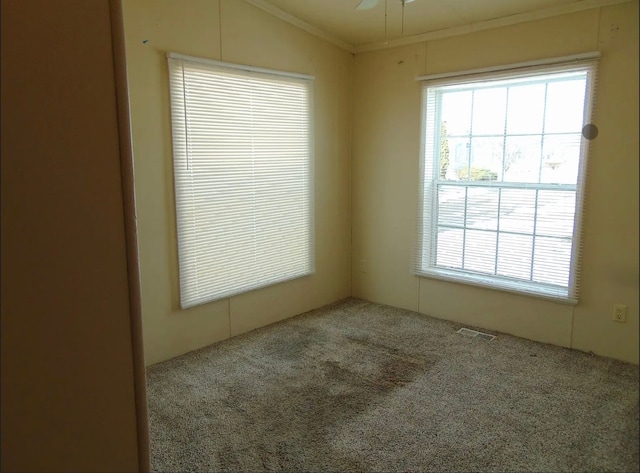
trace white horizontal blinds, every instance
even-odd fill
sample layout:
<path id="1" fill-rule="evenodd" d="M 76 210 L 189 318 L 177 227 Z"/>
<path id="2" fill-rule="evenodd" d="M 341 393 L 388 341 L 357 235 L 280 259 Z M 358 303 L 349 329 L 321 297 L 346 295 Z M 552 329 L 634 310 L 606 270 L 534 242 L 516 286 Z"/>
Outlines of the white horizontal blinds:
<path id="1" fill-rule="evenodd" d="M 434 217 L 437 213 L 437 174 L 438 155 L 440 151 L 439 134 L 436 130 L 437 115 L 436 98 L 435 89 L 424 87 L 422 95 L 422 149 L 419 212 L 416 231 L 417 237 L 417 244 L 413 260 L 413 274 L 421 274 L 428 269 L 435 256 L 435 234 Z"/>
<path id="2" fill-rule="evenodd" d="M 312 82 L 306 79 L 226 67 L 222 65 L 169 57 L 174 153 L 174 173 L 176 200 L 181 300 L 182 307 L 188 307 L 302 276 L 314 273 L 314 244 L 312 190 L 312 143 L 311 128 Z"/>
<path id="3" fill-rule="evenodd" d="M 424 118 L 424 141 L 423 210 L 418 221 L 419 245 L 414 269 L 417 274 L 432 275 L 572 301 L 577 297 L 577 263 L 579 259 L 579 221 L 575 211 L 581 212 L 582 191 L 587 147 L 581 133 L 590 111 L 590 103 L 595 76 L 595 63 L 591 60 L 568 65 L 538 66 L 535 70 L 494 72 L 487 75 L 435 81 L 425 84 L 423 96 Z"/>

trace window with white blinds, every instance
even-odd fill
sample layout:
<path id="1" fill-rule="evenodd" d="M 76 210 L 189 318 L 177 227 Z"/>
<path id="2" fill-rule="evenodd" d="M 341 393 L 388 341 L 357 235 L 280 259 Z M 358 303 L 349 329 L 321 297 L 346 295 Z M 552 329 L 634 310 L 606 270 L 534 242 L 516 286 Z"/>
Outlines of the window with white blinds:
<path id="1" fill-rule="evenodd" d="M 423 147 L 421 181 L 421 205 L 418 221 L 418 242 L 414 266 L 415 274 L 540 296 L 572 303 L 577 302 L 580 249 L 580 228 L 588 142 L 582 135 L 583 127 L 589 122 L 595 85 L 596 59 L 583 60 L 426 80 L 423 87 Z"/>
<path id="2" fill-rule="evenodd" d="M 314 273 L 314 246 L 312 172 L 312 77 L 198 59 L 171 53 L 168 57 L 173 137 L 174 170 L 181 304 L 185 308 Z"/>

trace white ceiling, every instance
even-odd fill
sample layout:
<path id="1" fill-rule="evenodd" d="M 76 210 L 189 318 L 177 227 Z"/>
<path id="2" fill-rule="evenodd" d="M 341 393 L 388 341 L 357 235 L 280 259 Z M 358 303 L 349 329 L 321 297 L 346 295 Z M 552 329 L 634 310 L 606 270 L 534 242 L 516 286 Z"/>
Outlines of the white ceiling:
<path id="1" fill-rule="evenodd" d="M 441 37 L 468 31 L 470 27 L 483 30 L 483 25 L 494 26 L 508 24 L 623 2 L 629 0 L 416 0 L 404 6 L 404 23 L 402 12 L 403 8 L 401 0 L 379 0 L 374 8 L 367 10 L 355 10 L 361 0 L 246 0 L 251 3 L 304 28 L 333 42 L 353 51 L 376 49 L 385 45 L 385 2 L 387 14 L 386 37 L 387 45 L 411 42 L 417 36 L 437 33 Z"/>

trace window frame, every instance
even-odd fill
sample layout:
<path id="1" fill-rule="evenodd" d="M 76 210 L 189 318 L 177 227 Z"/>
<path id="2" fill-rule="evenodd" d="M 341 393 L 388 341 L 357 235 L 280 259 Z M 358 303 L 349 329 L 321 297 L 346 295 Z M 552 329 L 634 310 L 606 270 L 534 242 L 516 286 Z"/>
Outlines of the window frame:
<path id="1" fill-rule="evenodd" d="M 428 94 L 437 94 L 437 87 L 473 85 L 488 82 L 523 79 L 533 77 L 579 71 L 586 72 L 585 94 L 582 126 L 590 125 L 595 99 L 595 91 L 597 80 L 597 60 L 600 54 L 596 52 L 573 56 L 452 73 L 438 74 L 416 78 L 422 82 L 421 93 L 421 143 L 418 210 L 416 246 L 412 263 L 412 275 L 488 288 L 546 299 L 569 304 L 578 303 L 580 266 L 582 245 L 582 226 L 589 145 L 590 141 L 581 136 L 577 180 L 576 184 L 564 184 L 526 183 L 466 180 L 462 181 L 442 180 L 440 174 L 440 155 L 439 147 L 441 131 L 438 126 L 441 121 L 441 103 L 433 111 L 429 107 L 430 101 Z M 458 186 L 462 188 L 529 189 L 575 190 L 575 204 L 569 270 L 569 279 L 566 289 L 556 285 L 518 279 L 494 274 L 476 273 L 469 270 L 444 268 L 436 265 L 438 221 L 438 188 L 442 185 Z M 535 229 L 531 235 L 535 240 L 536 234 Z M 541 136 L 546 135 L 542 130 Z"/>

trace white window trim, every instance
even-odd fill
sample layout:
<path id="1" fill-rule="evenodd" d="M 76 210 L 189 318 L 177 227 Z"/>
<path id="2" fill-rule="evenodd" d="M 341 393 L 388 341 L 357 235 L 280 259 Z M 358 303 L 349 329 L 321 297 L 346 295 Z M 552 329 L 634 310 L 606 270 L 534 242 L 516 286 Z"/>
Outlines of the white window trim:
<path id="1" fill-rule="evenodd" d="M 491 74 L 491 77 L 500 77 L 491 73 L 507 72 L 530 69 L 534 71 L 538 70 L 542 67 L 557 64 L 567 66 L 571 63 L 580 62 L 597 59 L 601 56 L 599 50 L 590 52 L 567 56 L 543 59 L 505 65 L 487 67 L 453 72 L 426 75 L 416 77 L 416 81 L 422 82 L 453 78 L 463 79 L 465 77 L 470 77 L 473 82 L 477 81 L 480 75 Z"/>
<path id="2" fill-rule="evenodd" d="M 241 64 L 231 63 L 205 58 L 196 57 L 173 52 L 168 52 L 166 56 L 169 59 L 177 59 L 204 64 L 223 67 L 229 69 L 236 69 L 245 71 L 261 73 L 307 80 L 316 80 L 313 75 L 282 71 L 264 68 Z"/>
<path id="3" fill-rule="evenodd" d="M 431 189 L 425 189 L 425 165 L 427 114 L 426 105 L 424 101 L 426 87 L 431 86 L 473 83 L 488 79 L 492 80 L 552 72 L 565 71 L 573 66 L 589 69 L 585 91 L 584 125 L 591 123 L 596 92 L 598 51 L 575 55 L 450 73 L 435 74 L 417 77 L 416 80 L 423 82 L 421 109 L 421 121 L 420 176 L 417 231 L 417 242 L 412 263 L 411 273 L 417 276 L 487 288 L 573 305 L 578 304 L 580 269 L 582 250 L 582 224 L 583 220 L 587 166 L 590 143 L 587 139 L 581 139 L 581 154 L 577 182 L 575 187 L 576 202 L 568 288 L 541 283 L 515 280 L 510 278 L 492 275 L 476 274 L 469 271 L 430 267 L 424 269 L 423 264 L 425 252 L 433 250 L 435 237 L 437 212 L 426 216 L 425 199 L 434 199 L 436 178 L 430 179 Z M 472 186 L 505 187 L 491 182 L 484 183 L 476 181 Z M 537 184 L 533 186 L 524 183 L 517 188 L 539 188 L 545 184 Z M 426 231 L 430 233 L 427 249 L 423 243 Z M 435 159 L 431 173 L 437 173 Z M 465 186 L 454 181 L 446 184 Z M 553 185 L 554 189 L 560 190 L 562 186 Z M 433 261 L 433 256 L 429 256 L 429 261 Z"/>

